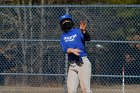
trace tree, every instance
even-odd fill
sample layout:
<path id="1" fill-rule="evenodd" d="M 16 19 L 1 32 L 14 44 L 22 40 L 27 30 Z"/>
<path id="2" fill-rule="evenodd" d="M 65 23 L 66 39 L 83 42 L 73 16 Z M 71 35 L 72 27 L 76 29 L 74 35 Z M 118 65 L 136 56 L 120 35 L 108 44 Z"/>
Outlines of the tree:
<path id="1" fill-rule="evenodd" d="M 45 3 L 43 4 L 100 4 L 98 3 L 103 4 L 140 4 L 140 1 L 139 0 L 4 0 L 0 0 L 0 4 L 24 4 L 22 3 L 27 4 L 29 4 L 29 2 L 33 5 L 37 4 L 41 5 L 42 3 L 42 1 Z"/>

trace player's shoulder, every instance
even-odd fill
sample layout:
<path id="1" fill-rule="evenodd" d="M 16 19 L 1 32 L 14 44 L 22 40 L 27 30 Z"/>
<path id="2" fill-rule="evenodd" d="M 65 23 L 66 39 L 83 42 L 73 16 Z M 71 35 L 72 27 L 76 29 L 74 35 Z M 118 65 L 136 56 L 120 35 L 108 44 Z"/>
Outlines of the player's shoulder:
<path id="1" fill-rule="evenodd" d="M 62 39 L 67 36 L 68 36 L 68 33 L 62 33 L 60 37 Z"/>
<path id="2" fill-rule="evenodd" d="M 73 28 L 73 32 L 78 33 L 81 31 L 80 28 Z"/>
<path id="3" fill-rule="evenodd" d="M 79 34 L 81 34 L 81 29 L 79 28 L 74 28 L 74 31 Z"/>
<path id="4" fill-rule="evenodd" d="M 61 36 L 62 39 L 64 37 L 64 33 L 62 33 Z"/>
<path id="5" fill-rule="evenodd" d="M 76 27 L 78 28 L 73 28 L 73 30 L 80 31 L 80 28 Z"/>

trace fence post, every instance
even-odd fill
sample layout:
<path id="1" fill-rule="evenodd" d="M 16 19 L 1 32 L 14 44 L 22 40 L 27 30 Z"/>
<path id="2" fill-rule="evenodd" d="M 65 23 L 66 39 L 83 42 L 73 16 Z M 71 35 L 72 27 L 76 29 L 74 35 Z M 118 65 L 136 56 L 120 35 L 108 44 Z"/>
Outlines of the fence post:
<path id="1" fill-rule="evenodd" d="M 65 57 L 65 82 L 64 89 L 64 93 L 67 93 L 67 78 L 68 66 L 68 54 L 66 52 Z M 69 14 L 69 10 L 67 6 L 66 9 L 66 14 Z"/>
<path id="2" fill-rule="evenodd" d="M 123 64 L 122 71 L 122 93 L 125 93 L 124 88 L 125 85 L 124 80 L 124 66 Z"/>
<path id="3" fill-rule="evenodd" d="M 67 79 L 68 67 L 68 54 L 65 54 L 65 80 L 64 89 L 64 93 L 67 93 Z"/>
<path id="4" fill-rule="evenodd" d="M 70 8 L 66 7 L 66 14 L 69 14 L 69 9 Z"/>

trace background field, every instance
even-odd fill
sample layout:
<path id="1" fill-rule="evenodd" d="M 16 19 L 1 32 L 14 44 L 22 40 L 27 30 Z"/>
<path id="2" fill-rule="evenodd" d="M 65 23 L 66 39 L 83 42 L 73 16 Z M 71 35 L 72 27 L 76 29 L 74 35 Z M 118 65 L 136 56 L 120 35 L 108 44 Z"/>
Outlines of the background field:
<path id="1" fill-rule="evenodd" d="M 0 93 L 64 93 L 64 88 L 59 88 L 57 87 L 53 88 L 49 87 L 51 88 L 47 87 L 21 87 L 15 86 L 17 87 L 7 86 L 3 86 L 5 87 L 0 87 Z M 122 86 L 120 85 L 121 86 L 116 85 L 118 86 L 102 86 L 96 85 L 98 86 L 92 87 L 93 93 L 123 93 L 122 91 L 122 89 L 118 89 Z M 140 87 L 139 85 L 126 85 L 125 87 L 125 91 L 124 93 L 139 93 L 140 91 Z M 78 89 L 78 93 L 81 93 L 81 91 L 82 90 Z M 133 86 L 133 88 L 131 87 Z"/>

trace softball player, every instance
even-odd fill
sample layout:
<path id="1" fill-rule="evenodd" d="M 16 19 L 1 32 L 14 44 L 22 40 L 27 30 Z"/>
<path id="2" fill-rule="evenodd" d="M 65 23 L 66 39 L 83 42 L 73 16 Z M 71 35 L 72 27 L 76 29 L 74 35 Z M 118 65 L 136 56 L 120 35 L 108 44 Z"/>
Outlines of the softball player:
<path id="1" fill-rule="evenodd" d="M 68 93 L 76 93 L 77 91 L 77 90 L 79 83 L 83 92 L 84 93 L 92 93 L 91 89 L 90 88 L 91 70 L 91 64 L 88 58 L 87 57 L 87 53 L 85 51 L 85 41 L 89 41 L 90 39 L 90 35 L 86 30 L 86 22 L 82 21 L 81 23 L 80 21 L 80 28 L 75 28 L 74 26 L 74 22 L 71 16 L 72 15 L 67 14 L 60 17 L 60 25 L 63 32 L 62 36 L 61 34 L 61 39 L 60 43 L 62 48 L 64 52 L 68 54 L 68 58 L 70 65 L 69 63 L 68 77 L 67 81 Z"/>

